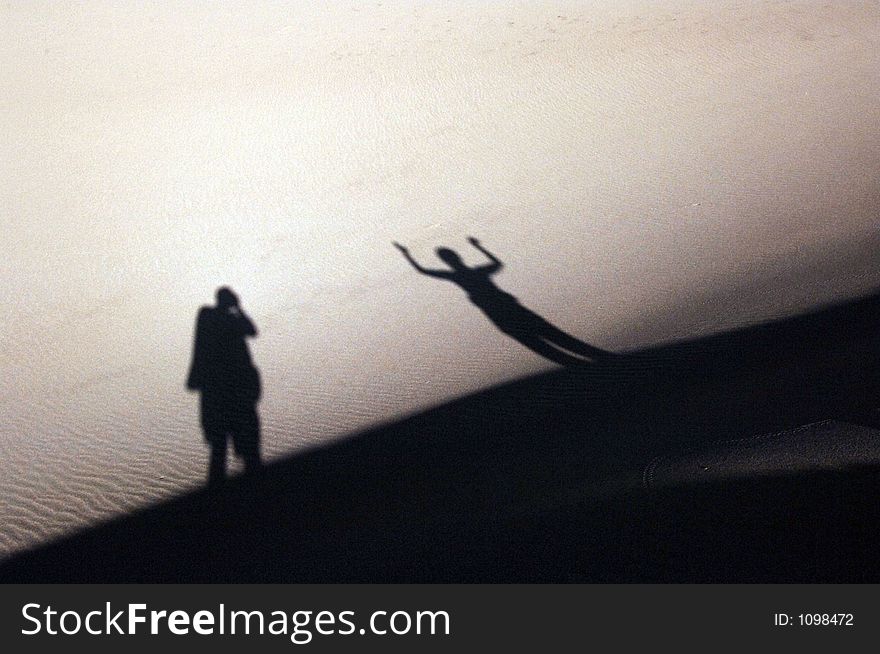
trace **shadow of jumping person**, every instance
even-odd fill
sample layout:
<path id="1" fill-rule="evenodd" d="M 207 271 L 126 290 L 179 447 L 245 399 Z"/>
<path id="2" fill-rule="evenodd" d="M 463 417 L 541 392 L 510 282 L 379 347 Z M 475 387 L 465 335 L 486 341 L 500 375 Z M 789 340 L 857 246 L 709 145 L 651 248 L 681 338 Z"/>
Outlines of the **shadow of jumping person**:
<path id="1" fill-rule="evenodd" d="M 207 484 L 214 487 L 225 479 L 228 440 L 232 440 L 235 453 L 243 460 L 246 472 L 252 472 L 260 468 L 260 427 L 256 407 L 261 394 L 259 370 L 253 365 L 246 339 L 257 335 L 257 328 L 240 307 L 238 298 L 232 290 L 222 286 L 216 293 L 216 307 L 201 307 L 197 316 L 192 361 L 186 385 L 188 389 L 200 391 L 201 423 L 205 438 L 211 449 Z"/>
<path id="2" fill-rule="evenodd" d="M 560 329 L 539 315 L 520 304 L 517 298 L 497 287 L 491 277 L 503 269 L 503 262 L 483 246 L 478 239 L 471 237 L 467 240 L 490 261 L 486 265 L 468 267 L 454 250 L 443 247 L 434 250 L 438 256 L 450 269 L 426 269 L 416 262 L 407 248 L 399 243 L 393 243 L 412 266 L 421 274 L 455 283 L 463 289 L 472 303 L 479 308 L 499 330 L 546 359 L 567 367 L 580 366 L 610 357 L 610 353 L 583 342 Z"/>

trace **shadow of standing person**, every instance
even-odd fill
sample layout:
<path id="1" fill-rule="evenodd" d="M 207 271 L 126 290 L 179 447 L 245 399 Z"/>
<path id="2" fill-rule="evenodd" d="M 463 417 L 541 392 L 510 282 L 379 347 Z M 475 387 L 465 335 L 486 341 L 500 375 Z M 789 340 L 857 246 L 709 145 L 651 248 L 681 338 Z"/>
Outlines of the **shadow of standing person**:
<path id="1" fill-rule="evenodd" d="M 438 248 L 434 251 L 440 259 L 448 265 L 449 269 L 426 269 L 416 262 L 406 247 L 396 242 L 394 244 L 412 266 L 420 273 L 428 276 L 453 282 L 463 289 L 472 303 L 479 308 L 498 329 L 541 356 L 563 366 L 579 366 L 611 356 L 610 353 L 583 342 L 563 331 L 539 315 L 520 304 L 517 298 L 497 287 L 491 277 L 503 269 L 503 262 L 485 248 L 476 238 L 471 237 L 467 240 L 490 261 L 487 265 L 468 267 L 456 252 L 448 248 Z"/>
<path id="2" fill-rule="evenodd" d="M 222 287 L 216 291 L 216 307 L 201 307 L 197 317 L 192 361 L 186 385 L 188 389 L 200 391 L 201 423 L 205 438 L 211 449 L 208 477 L 208 485 L 216 485 L 225 479 L 228 440 L 232 440 L 235 453 L 243 460 L 246 472 L 252 472 L 260 467 L 260 427 L 256 407 L 261 391 L 259 372 L 252 362 L 246 338 L 257 336 L 257 328 L 240 307 L 238 298 L 230 288 Z"/>

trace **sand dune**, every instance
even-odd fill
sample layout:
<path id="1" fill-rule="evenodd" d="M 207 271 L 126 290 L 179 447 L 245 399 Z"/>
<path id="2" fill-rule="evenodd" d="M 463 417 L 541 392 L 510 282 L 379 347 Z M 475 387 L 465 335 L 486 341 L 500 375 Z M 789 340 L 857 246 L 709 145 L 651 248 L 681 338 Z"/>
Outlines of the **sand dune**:
<path id="1" fill-rule="evenodd" d="M 448 245 L 473 265 L 485 260 L 465 239 L 474 235 L 506 264 L 495 282 L 532 310 L 593 346 L 621 353 L 783 316 L 877 290 L 880 187 L 880 9 L 876 2 L 582 2 L 390 2 L 307 8 L 256 3 L 240 8 L 164 3 L 137 8 L 109 3 L 4 6 L 0 11 L 0 102 L 3 235 L 0 361 L 0 556 L 203 484 L 207 453 L 199 430 L 197 398 L 184 389 L 196 313 L 223 283 L 235 288 L 261 333 L 251 346 L 266 389 L 260 406 L 265 454 L 270 460 L 495 384 L 555 366 L 495 329 L 457 287 L 416 274 L 391 244 L 400 240 L 426 266 L 439 266 L 433 248 Z"/>

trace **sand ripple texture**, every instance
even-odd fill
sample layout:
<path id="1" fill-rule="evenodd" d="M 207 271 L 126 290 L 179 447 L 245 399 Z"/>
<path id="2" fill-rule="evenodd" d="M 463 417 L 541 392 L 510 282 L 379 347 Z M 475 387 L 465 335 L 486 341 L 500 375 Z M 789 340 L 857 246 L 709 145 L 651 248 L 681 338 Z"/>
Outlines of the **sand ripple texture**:
<path id="1" fill-rule="evenodd" d="M 496 283 L 531 309 L 592 345 L 622 352 L 786 315 L 878 288 L 880 153 L 880 6 L 875 2 L 606 1 L 464 2 L 198 4 L 184 3 L 6 3 L 0 10 L 0 219 L 4 243 L 0 269 L 0 557 L 202 485 L 208 456 L 198 426 L 197 398 L 184 389 L 196 312 L 222 283 L 234 287 L 261 333 L 251 347 L 266 390 L 260 406 L 265 457 L 284 457 L 494 384 L 553 367 L 495 329 L 457 287 L 416 274 L 390 244 L 400 240 L 425 265 L 440 265 L 432 249 L 446 244 L 473 264 L 484 260 L 465 240 L 472 234 L 506 263 Z"/>

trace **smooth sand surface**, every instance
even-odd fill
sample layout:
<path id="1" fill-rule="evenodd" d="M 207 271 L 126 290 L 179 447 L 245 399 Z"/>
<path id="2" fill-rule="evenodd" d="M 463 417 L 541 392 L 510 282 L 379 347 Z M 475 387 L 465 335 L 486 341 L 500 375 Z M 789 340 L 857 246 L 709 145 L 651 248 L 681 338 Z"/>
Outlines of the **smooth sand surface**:
<path id="1" fill-rule="evenodd" d="M 197 398 L 184 389 L 196 313 L 221 284 L 231 285 L 261 332 L 251 349 L 266 389 L 260 407 L 265 458 L 278 458 L 486 387 L 554 366 L 496 330 L 456 286 L 416 274 L 391 244 L 400 240 L 423 265 L 439 266 L 434 247 L 454 247 L 470 264 L 484 261 L 465 239 L 475 235 L 506 264 L 496 283 L 531 309 L 595 347 L 621 352 L 731 329 L 872 292 L 880 285 L 876 254 L 880 251 L 880 6 L 876 2 L 585 1 L 581 2 L 334 2 L 323 8 L 275 5 L 63 3 L 4 5 L 0 12 L 0 213 L 3 247 L 0 305 L 0 556 L 202 485 L 208 456 L 198 425 Z"/>

